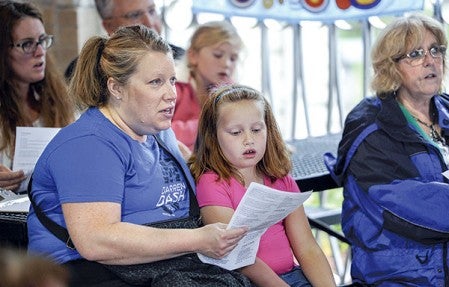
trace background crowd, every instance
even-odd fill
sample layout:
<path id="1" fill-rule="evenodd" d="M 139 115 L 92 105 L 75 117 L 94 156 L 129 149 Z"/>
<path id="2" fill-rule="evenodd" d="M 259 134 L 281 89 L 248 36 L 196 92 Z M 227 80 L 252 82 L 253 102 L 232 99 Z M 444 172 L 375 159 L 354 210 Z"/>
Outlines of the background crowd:
<path id="1" fill-rule="evenodd" d="M 108 36 L 93 36 L 84 44 L 80 54 L 66 67 L 65 80 L 55 66 L 49 51 L 56 38 L 46 33 L 42 13 L 33 4 L 0 0 L 0 18 L 4 19 L 0 49 L 6 60 L 1 63 L 0 116 L 0 187 L 20 193 L 27 187 L 32 204 L 28 217 L 29 257 L 20 253 L 10 256 L 5 252 L 3 270 L 14 276 L 14 260 L 39 260 L 55 276 L 42 278 L 58 286 L 195 286 L 335 286 L 329 263 L 313 237 L 302 206 L 268 229 L 262 240 L 255 264 L 233 271 L 202 263 L 196 253 L 219 259 L 230 253 L 248 231 L 245 227 L 230 229 L 226 226 L 250 182 L 256 182 L 288 192 L 300 192 L 290 173 L 289 153 L 268 100 L 259 91 L 237 84 L 235 69 L 244 48 L 242 38 L 228 21 L 210 22 L 197 26 L 185 51 L 161 38 L 162 21 L 153 0 L 120 1 L 94 1 Z M 342 229 L 351 244 L 352 261 L 351 276 L 355 284 L 363 286 L 435 286 L 449 284 L 448 249 L 449 227 L 447 223 L 448 181 L 443 175 L 449 162 L 449 97 L 443 91 L 446 63 L 447 41 L 442 23 L 422 13 L 396 18 L 378 36 L 372 50 L 374 97 L 363 99 L 347 116 L 337 155 L 326 155 L 326 162 L 336 182 L 343 187 Z M 40 156 L 32 175 L 12 170 L 16 126 L 62 128 Z"/>

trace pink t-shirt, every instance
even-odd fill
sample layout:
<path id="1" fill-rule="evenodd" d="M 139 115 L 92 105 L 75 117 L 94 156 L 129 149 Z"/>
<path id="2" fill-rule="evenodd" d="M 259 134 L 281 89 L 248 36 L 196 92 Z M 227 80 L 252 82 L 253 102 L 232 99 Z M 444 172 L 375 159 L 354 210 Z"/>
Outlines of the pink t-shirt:
<path id="1" fill-rule="evenodd" d="M 232 177 L 229 184 L 223 180 L 217 181 L 218 177 L 215 173 L 207 172 L 200 177 L 197 186 L 197 196 L 200 207 L 207 206 L 221 206 L 236 209 L 247 189 Z M 272 226 L 262 235 L 257 256 L 274 270 L 278 274 L 282 274 L 291 270 L 294 266 L 294 259 L 282 220 Z M 263 179 L 265 185 L 275 189 L 291 192 L 299 192 L 299 189 L 294 180 L 291 176 L 287 176 L 272 183 L 268 178 Z"/>
<path id="2" fill-rule="evenodd" d="M 172 121 L 172 128 L 175 134 L 177 139 L 193 150 L 194 144 L 196 139 L 198 127 L 198 121 L 201 111 L 201 107 L 198 100 L 194 90 L 190 83 L 176 82 L 177 99 L 176 102 L 175 110 Z"/>

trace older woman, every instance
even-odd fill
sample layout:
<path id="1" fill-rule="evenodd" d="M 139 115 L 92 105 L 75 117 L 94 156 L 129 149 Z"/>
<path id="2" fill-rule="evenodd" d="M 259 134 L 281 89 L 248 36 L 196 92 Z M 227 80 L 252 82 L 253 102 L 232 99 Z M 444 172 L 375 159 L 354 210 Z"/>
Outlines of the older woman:
<path id="1" fill-rule="evenodd" d="M 0 18 L 3 22 L 0 26 L 0 54 L 3 58 L 0 62 L 0 188 L 9 189 L 15 191 L 24 191 L 26 186 L 25 175 L 23 171 L 11 171 L 15 151 L 16 126 L 62 127 L 74 121 L 74 108 L 67 94 L 65 82 L 48 55 L 47 50 L 52 46 L 53 36 L 46 33 L 41 12 L 30 3 L 23 3 L 6 0 L 0 2 Z"/>
<path id="2" fill-rule="evenodd" d="M 249 286 L 249 281 L 240 274 L 199 262 L 196 252 L 219 259 L 232 250 L 246 232 L 245 228 L 227 229 L 225 224 L 200 225 L 194 182 L 178 148 L 176 139 L 170 127 L 176 101 L 174 60 L 170 46 L 154 31 L 144 26 L 122 27 L 109 38 L 93 37 L 83 46 L 69 90 L 81 107 L 87 109 L 74 124 L 62 129 L 48 145 L 39 159 L 34 172 L 31 195 L 33 206 L 28 217 L 29 251 L 48 255 L 68 267 L 73 274 L 71 286 L 194 286 L 205 284 L 212 286 Z"/>
<path id="3" fill-rule="evenodd" d="M 378 97 L 365 99 L 352 110 L 347 117 L 342 138 L 339 147 L 337 161 L 331 162 L 331 170 L 338 182 L 344 184 L 344 198 L 342 218 L 343 231 L 351 242 L 353 259 L 351 273 L 355 282 L 378 286 L 449 286 L 448 248 L 449 230 L 449 182 L 442 173 L 448 169 L 449 157 L 448 151 L 449 135 L 449 95 L 441 93 L 445 64 L 445 57 L 447 41 L 441 24 L 432 18 L 418 14 L 409 16 L 397 19 L 383 30 L 372 50 L 372 59 L 374 74 L 372 86 Z"/>

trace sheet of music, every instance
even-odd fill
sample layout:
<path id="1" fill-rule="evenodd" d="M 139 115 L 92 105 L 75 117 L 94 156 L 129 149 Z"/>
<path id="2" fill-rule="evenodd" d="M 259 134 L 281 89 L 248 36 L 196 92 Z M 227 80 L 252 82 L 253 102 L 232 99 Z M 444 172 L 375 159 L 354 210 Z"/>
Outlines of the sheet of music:
<path id="1" fill-rule="evenodd" d="M 229 223 L 227 228 L 232 228 L 245 226 L 249 228 L 247 235 L 241 240 L 231 253 L 221 259 L 215 259 L 198 254 L 200 260 L 206 263 L 217 265 L 228 270 L 232 270 L 246 266 L 254 263 L 259 245 L 260 239 L 264 232 L 272 225 L 283 219 L 294 210 L 305 202 L 313 192 L 311 191 L 301 193 L 280 191 L 257 183 L 252 182 L 246 192 Z"/>

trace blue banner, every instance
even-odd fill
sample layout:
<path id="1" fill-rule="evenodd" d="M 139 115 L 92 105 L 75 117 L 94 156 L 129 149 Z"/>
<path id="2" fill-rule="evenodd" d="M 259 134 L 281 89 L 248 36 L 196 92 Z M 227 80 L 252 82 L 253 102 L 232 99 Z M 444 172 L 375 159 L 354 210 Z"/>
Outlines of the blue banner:
<path id="1" fill-rule="evenodd" d="M 193 0 L 192 13 L 199 13 L 204 12 L 221 14 L 227 17 L 236 16 L 251 17 L 261 19 L 269 18 L 294 23 L 305 20 L 312 21 L 332 22 L 336 20 L 352 20 L 365 19 L 370 16 L 399 15 L 405 12 L 423 10 L 424 4 L 424 0 Z"/>

